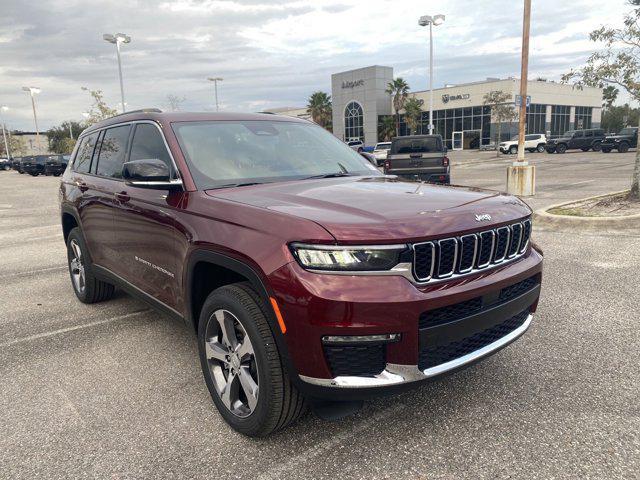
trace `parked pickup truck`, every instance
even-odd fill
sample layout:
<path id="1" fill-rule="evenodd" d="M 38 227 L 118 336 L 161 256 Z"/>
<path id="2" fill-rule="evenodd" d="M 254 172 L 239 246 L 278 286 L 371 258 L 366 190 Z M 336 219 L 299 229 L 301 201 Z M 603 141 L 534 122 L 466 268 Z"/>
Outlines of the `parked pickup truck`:
<path id="1" fill-rule="evenodd" d="M 392 143 L 384 168 L 385 174 L 396 175 L 404 179 L 434 183 L 450 184 L 450 166 L 446 148 L 440 135 L 415 135 L 392 138 Z"/>
<path id="2" fill-rule="evenodd" d="M 637 147 L 638 133 L 638 127 L 628 127 L 623 129 L 617 135 L 606 136 L 601 145 L 602 152 L 609 153 L 614 149 L 621 153 L 625 153 L 631 148 Z"/>

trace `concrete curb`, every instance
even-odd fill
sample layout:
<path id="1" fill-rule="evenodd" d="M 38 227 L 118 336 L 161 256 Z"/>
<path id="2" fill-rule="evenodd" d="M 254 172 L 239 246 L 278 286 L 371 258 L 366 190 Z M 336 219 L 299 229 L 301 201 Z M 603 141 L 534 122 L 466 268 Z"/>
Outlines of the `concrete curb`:
<path id="1" fill-rule="evenodd" d="M 601 195 L 583 198 L 549 206 L 534 213 L 534 226 L 556 230 L 567 229 L 595 232 L 611 232 L 634 231 L 640 234 L 640 214 L 611 217 L 583 217 L 564 215 L 549 214 L 549 210 L 583 201 L 601 198 L 623 193 L 629 190 L 622 190 L 624 191 L 612 192 Z"/>

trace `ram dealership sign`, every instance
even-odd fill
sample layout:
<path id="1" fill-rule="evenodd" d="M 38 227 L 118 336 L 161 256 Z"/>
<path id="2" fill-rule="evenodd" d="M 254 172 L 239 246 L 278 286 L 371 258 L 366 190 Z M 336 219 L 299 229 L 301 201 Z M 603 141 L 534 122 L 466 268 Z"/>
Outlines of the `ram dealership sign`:
<path id="1" fill-rule="evenodd" d="M 470 98 L 470 94 L 459 94 L 455 95 L 443 94 L 442 97 L 442 102 L 444 103 L 448 103 L 449 101 L 466 100 Z"/>
<path id="2" fill-rule="evenodd" d="M 342 84 L 342 88 L 345 89 L 358 87 L 364 85 L 364 79 L 358 79 L 360 80 L 350 81 L 343 81 Z"/>

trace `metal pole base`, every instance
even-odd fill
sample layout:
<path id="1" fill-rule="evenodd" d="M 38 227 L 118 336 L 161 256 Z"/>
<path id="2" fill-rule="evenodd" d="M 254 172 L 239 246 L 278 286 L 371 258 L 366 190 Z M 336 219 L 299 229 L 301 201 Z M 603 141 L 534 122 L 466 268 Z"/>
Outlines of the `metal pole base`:
<path id="1" fill-rule="evenodd" d="M 535 166 L 529 165 L 524 166 L 511 166 L 507 167 L 507 192 L 514 195 L 521 196 L 535 196 Z"/>

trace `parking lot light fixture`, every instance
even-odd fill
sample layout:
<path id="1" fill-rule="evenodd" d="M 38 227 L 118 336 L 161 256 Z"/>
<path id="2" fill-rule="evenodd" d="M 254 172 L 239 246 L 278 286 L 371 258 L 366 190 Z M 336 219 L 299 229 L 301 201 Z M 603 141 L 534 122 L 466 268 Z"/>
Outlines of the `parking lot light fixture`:
<path id="1" fill-rule="evenodd" d="M 30 96 L 31 100 L 34 118 L 35 127 L 36 131 L 36 140 L 38 153 L 41 153 L 40 137 L 37 118 L 36 108 L 34 95 L 40 93 L 41 89 L 37 87 L 29 86 L 23 86 L 21 90 L 28 92 Z"/>
<path id="2" fill-rule="evenodd" d="M 438 14 L 433 16 L 427 15 L 420 17 L 419 22 L 419 26 L 429 26 L 429 88 L 430 92 L 429 109 L 429 135 L 433 134 L 433 32 L 433 25 L 437 26 L 443 24 L 445 20 L 445 15 L 441 14 Z"/>
<path id="3" fill-rule="evenodd" d="M 121 33 L 115 34 L 104 34 L 103 39 L 108 42 L 116 45 L 117 59 L 118 63 L 119 81 L 120 85 L 121 97 L 122 113 L 126 112 L 125 111 L 125 99 L 124 92 L 122 71 L 120 49 L 121 44 L 127 44 L 131 42 L 131 36 Z"/>
<path id="4" fill-rule="evenodd" d="M 7 141 L 3 112 L 8 110 L 9 108 L 7 106 L 3 105 L 1 106 L 0 107 L 0 121 L 2 124 L 2 131 L 5 148 L 5 152 L 7 156 L 8 160 L 9 159 L 11 158 L 10 147 L 8 142 Z"/>
<path id="5" fill-rule="evenodd" d="M 208 77 L 208 81 L 214 82 L 215 102 L 216 107 L 216 111 L 219 111 L 218 94 L 218 89 L 217 85 L 219 81 L 223 81 L 223 78 L 219 77 Z"/>

